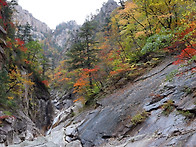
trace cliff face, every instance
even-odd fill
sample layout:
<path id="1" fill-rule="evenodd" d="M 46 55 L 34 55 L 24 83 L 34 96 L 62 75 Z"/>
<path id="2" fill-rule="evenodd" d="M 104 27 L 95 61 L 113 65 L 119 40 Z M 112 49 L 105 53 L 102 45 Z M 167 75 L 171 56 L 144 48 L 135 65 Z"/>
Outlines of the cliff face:
<path id="1" fill-rule="evenodd" d="M 48 36 L 46 35 L 52 32 L 52 31 L 46 24 L 37 19 L 33 17 L 33 15 L 26 10 L 22 9 L 22 7 L 18 5 L 16 7 L 15 5 L 16 12 L 14 14 L 13 18 L 15 23 L 19 25 L 26 25 L 28 22 L 32 27 L 32 34 L 34 38 L 34 39 L 43 40 Z"/>
<path id="2" fill-rule="evenodd" d="M 57 45 L 63 48 L 67 42 L 72 36 L 71 37 L 71 33 L 78 29 L 79 29 L 79 25 L 74 21 L 70 21 L 66 23 L 65 22 L 58 25 L 54 31 L 53 33 L 53 37 L 52 37 L 54 41 L 55 41 Z"/>
<path id="3" fill-rule="evenodd" d="M 17 107 L 12 114 L 13 114 L 13 116 L 9 116 L 1 108 L 0 113 L 0 146 L 7 146 L 11 144 L 16 144 L 20 143 L 25 140 L 32 141 L 35 137 L 39 136 L 44 133 L 44 132 L 51 123 L 52 121 L 52 115 L 53 109 L 49 92 L 48 91 L 43 84 L 39 82 L 36 78 L 34 78 L 34 82 L 35 82 L 33 94 L 29 93 L 28 92 L 28 97 L 30 100 L 26 103 L 30 103 L 28 107 L 23 104 L 20 102 L 17 103 Z M 28 91 L 27 87 L 24 88 Z"/>
<path id="4" fill-rule="evenodd" d="M 22 9 L 22 7 L 18 5 L 16 7 L 15 5 L 16 12 L 15 12 L 13 17 L 14 21 L 17 25 L 26 25 L 28 22 L 32 27 L 32 35 L 34 39 L 39 40 L 44 40 L 48 39 L 49 35 L 51 37 L 52 35 L 52 41 L 53 41 L 56 43 L 52 46 L 57 46 L 61 48 L 63 48 L 70 37 L 70 32 L 79 28 L 79 25 L 74 21 L 70 21 L 66 23 L 64 22 L 58 25 L 55 30 L 51 30 L 47 25 L 34 17 L 31 13 L 26 10 Z"/>
<path id="5" fill-rule="evenodd" d="M 110 18 L 110 16 L 114 9 L 117 9 L 115 8 L 119 7 L 117 3 L 113 0 L 108 0 L 108 2 L 103 4 L 102 8 L 101 8 L 99 13 L 95 16 L 95 20 L 100 24 L 98 25 L 105 25 L 103 24 L 107 23 L 108 18 Z"/>
<path id="6" fill-rule="evenodd" d="M 62 49 L 60 50 L 65 50 L 64 53 L 67 49 L 65 47 L 66 43 L 70 40 L 72 36 L 71 33 L 72 33 L 76 30 L 79 29 L 80 25 L 77 24 L 76 21 L 72 21 L 64 22 L 58 25 L 55 30 L 51 30 L 47 25 L 34 17 L 33 16 L 31 13 L 26 10 L 22 9 L 22 7 L 18 5 L 15 7 L 16 11 L 13 17 L 15 23 L 19 25 L 26 25 L 28 22 L 32 27 L 32 32 L 33 38 L 41 41 L 42 40 L 47 40 L 49 36 L 51 37 L 53 42 L 55 42 L 53 46 L 57 46 L 58 47 Z M 97 21 L 100 27 L 107 23 L 107 20 L 110 16 L 113 10 L 118 7 L 117 3 L 113 0 L 108 0 L 108 2 L 103 4 L 102 8 L 101 8 L 99 13 L 94 17 L 95 21 Z"/>
<path id="7" fill-rule="evenodd" d="M 35 136 L 41 135 L 41 131 L 45 131 L 47 127 L 51 124 L 53 108 L 52 107 L 50 94 L 45 86 L 38 77 L 34 74 L 32 69 L 25 66 L 20 62 L 16 62 L 12 59 L 19 57 L 16 50 L 11 50 L 8 46 L 6 42 L 6 38 L 11 36 L 11 34 L 7 28 L 6 32 L 0 24 L 0 81 L 1 85 L 0 106 L 0 146 L 6 146 L 12 144 L 16 144 L 21 142 L 25 140 L 32 140 Z M 51 31 L 47 26 L 47 25 L 34 18 L 28 11 L 24 11 L 20 6 L 17 6 L 18 13 L 15 16 L 15 22 L 24 26 L 27 22 L 32 25 L 33 29 L 33 35 L 37 35 L 37 39 L 41 39 L 46 37 Z M 8 74 L 12 70 L 16 70 L 13 68 L 9 68 L 10 64 L 17 67 L 17 72 L 21 74 L 20 78 L 22 77 L 26 77 L 25 80 L 29 81 L 33 81 L 34 84 L 31 88 L 27 83 L 19 82 L 15 85 L 7 87 L 6 86 L 9 84 L 7 81 L 17 81 L 10 78 Z M 21 94 L 17 96 L 10 92 L 11 89 L 21 89 L 16 85 L 19 83 L 23 86 L 22 87 Z M 13 95 L 13 99 L 15 99 L 13 103 L 7 100 L 10 93 Z M 32 76 L 28 76 L 27 77 L 28 73 L 32 73 Z M 13 58 L 11 59 L 9 58 L 12 54 Z M 20 22 L 16 22 L 16 20 L 20 20 Z M 9 54 L 5 52 L 9 50 Z M 3 89 L 2 87 L 6 87 L 7 88 Z M 4 79 L 1 77 L 6 77 Z M 6 17 L 5 22 L 7 18 L 9 17 Z M 7 104 L 10 103 L 10 105 Z"/>

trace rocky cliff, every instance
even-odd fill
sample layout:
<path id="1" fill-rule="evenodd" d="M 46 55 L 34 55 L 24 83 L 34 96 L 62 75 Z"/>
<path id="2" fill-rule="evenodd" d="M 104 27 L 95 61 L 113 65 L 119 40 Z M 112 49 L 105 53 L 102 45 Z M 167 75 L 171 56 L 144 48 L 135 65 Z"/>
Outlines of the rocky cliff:
<path id="1" fill-rule="evenodd" d="M 61 51 L 63 50 L 67 51 L 67 47 L 65 47 L 65 44 L 70 40 L 72 36 L 71 33 L 72 33 L 80 27 L 81 26 L 77 24 L 76 21 L 72 20 L 67 22 L 64 22 L 58 25 L 55 30 L 51 30 L 47 25 L 34 17 L 33 16 L 31 13 L 26 10 L 24 10 L 21 6 L 17 5 L 16 7 L 15 5 L 16 12 L 14 13 L 14 17 L 13 17 L 16 24 L 21 25 L 26 25 L 28 22 L 32 27 L 32 34 L 34 39 L 41 40 L 46 40 L 52 38 L 52 41 L 55 42 L 53 46 L 52 44 L 53 47 L 57 46 Z M 117 3 L 113 0 L 108 0 L 108 2 L 103 4 L 103 5 L 98 14 L 94 17 L 95 21 L 97 21 L 100 27 L 101 27 L 106 24 L 108 19 L 109 19 L 110 15 L 114 9 L 118 7 Z"/>
<path id="2" fill-rule="evenodd" d="M 47 35 L 51 33 L 52 31 L 46 24 L 37 19 L 33 17 L 33 15 L 26 10 L 22 9 L 22 7 L 18 5 L 15 6 L 16 12 L 14 14 L 13 19 L 14 17 L 14 22 L 18 25 L 26 25 L 28 22 L 32 27 L 32 31 L 33 29 L 32 34 L 34 39 L 43 40 L 47 37 Z"/>
<path id="3" fill-rule="evenodd" d="M 72 37 L 71 34 L 72 33 L 76 30 L 79 29 L 79 25 L 75 22 L 77 21 L 70 21 L 68 22 L 59 24 L 56 28 L 53 33 L 53 39 L 56 43 L 59 46 L 63 48 L 69 39 Z"/>
<path id="4" fill-rule="evenodd" d="M 51 101 L 51 97 L 50 94 L 44 84 L 34 75 L 30 78 L 32 78 L 34 83 L 35 83 L 33 87 L 33 91 L 29 89 L 28 85 L 24 85 L 25 91 L 24 95 L 20 98 L 19 97 L 16 103 L 16 106 L 12 108 L 8 108 L 0 107 L 0 146 L 2 147 L 7 146 L 11 144 L 16 144 L 20 143 L 25 140 L 29 140 L 30 141 L 34 139 L 36 137 L 44 134 L 47 129 L 52 122 L 53 108 Z M 21 72 L 26 72 L 26 70 L 22 70 Z M 5 111 L 8 110 L 10 111 Z"/>
<path id="5" fill-rule="evenodd" d="M 74 21 L 64 22 L 58 25 L 55 30 L 51 30 L 47 25 L 34 17 L 31 13 L 26 10 L 22 9 L 22 7 L 18 5 L 16 6 L 15 7 L 16 11 L 14 14 L 13 19 L 14 17 L 14 22 L 18 25 L 26 25 L 28 22 L 32 27 L 32 34 L 34 39 L 39 40 L 47 40 L 49 36 L 50 38 L 52 35 L 52 41 L 53 41 L 56 43 L 52 46 L 58 46 L 61 48 L 62 48 L 66 45 L 65 44 L 70 37 L 70 32 L 79 28 L 79 25 Z"/>
<path id="6" fill-rule="evenodd" d="M 108 0 L 108 2 L 103 4 L 103 5 L 99 12 L 95 17 L 95 19 L 94 17 L 95 21 L 97 21 L 100 27 L 100 28 L 104 25 L 108 23 L 110 16 L 114 9 L 117 9 L 115 8 L 119 7 L 117 3 L 113 0 Z"/>

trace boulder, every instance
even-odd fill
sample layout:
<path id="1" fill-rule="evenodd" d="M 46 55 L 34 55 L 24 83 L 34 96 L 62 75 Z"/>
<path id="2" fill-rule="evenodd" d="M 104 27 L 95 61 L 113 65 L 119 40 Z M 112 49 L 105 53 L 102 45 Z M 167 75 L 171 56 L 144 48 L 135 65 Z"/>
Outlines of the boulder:
<path id="1" fill-rule="evenodd" d="M 78 140 L 71 142 L 66 145 L 66 147 L 82 147 L 81 142 Z"/>

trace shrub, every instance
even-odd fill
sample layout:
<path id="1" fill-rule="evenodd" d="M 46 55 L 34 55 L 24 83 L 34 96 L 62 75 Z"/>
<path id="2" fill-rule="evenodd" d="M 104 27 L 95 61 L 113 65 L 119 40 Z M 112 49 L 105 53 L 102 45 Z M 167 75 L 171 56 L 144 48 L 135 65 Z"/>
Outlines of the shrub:
<path id="1" fill-rule="evenodd" d="M 179 114 L 183 115 L 184 116 L 189 119 L 194 118 L 196 116 L 194 114 L 189 111 L 178 110 Z"/>
<path id="2" fill-rule="evenodd" d="M 168 100 L 165 104 L 164 103 L 162 107 L 163 109 L 163 114 L 167 116 L 173 111 L 175 107 L 174 108 L 174 104 L 173 100 Z"/>
<path id="3" fill-rule="evenodd" d="M 132 117 L 131 122 L 134 124 L 132 125 L 136 125 L 140 123 L 145 121 L 149 114 L 148 112 L 144 111 L 140 113 L 139 113 Z"/>
<path id="4" fill-rule="evenodd" d="M 171 43 L 172 37 L 173 39 L 173 34 L 156 34 L 148 38 L 146 43 L 143 48 L 142 47 L 141 53 L 144 54 L 151 52 L 154 52 L 160 49 L 162 49 L 170 45 Z"/>

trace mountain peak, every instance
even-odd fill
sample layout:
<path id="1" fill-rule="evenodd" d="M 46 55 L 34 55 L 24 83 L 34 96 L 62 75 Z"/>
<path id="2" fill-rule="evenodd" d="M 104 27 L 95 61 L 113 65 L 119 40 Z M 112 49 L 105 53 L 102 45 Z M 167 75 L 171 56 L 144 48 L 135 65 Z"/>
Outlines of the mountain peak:
<path id="1" fill-rule="evenodd" d="M 33 37 L 39 40 L 43 40 L 46 36 L 45 35 L 49 33 L 51 33 L 51 29 L 43 22 L 42 22 L 34 17 L 29 11 L 23 9 L 20 5 L 16 5 L 15 8 L 16 10 L 13 16 L 13 20 L 16 25 L 26 25 L 28 23 L 32 26 L 33 34 L 31 35 L 35 36 Z"/>

